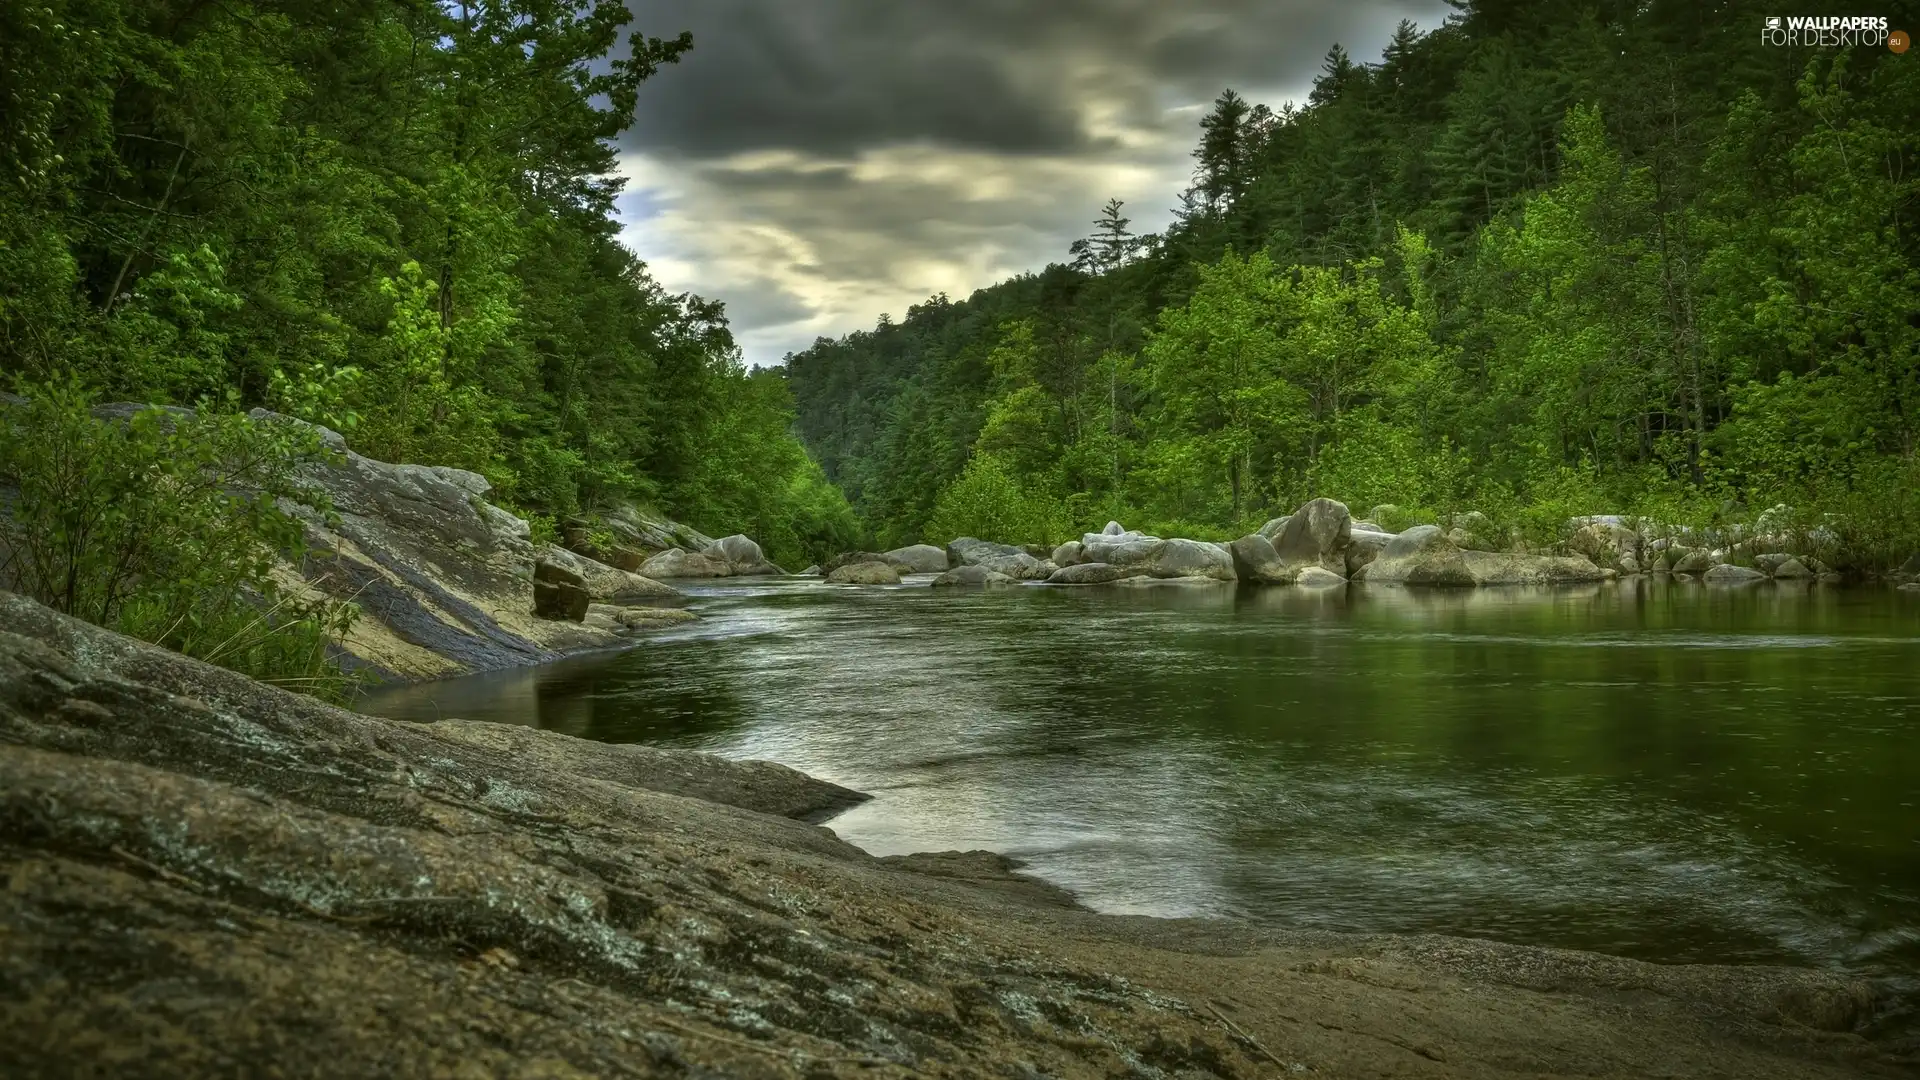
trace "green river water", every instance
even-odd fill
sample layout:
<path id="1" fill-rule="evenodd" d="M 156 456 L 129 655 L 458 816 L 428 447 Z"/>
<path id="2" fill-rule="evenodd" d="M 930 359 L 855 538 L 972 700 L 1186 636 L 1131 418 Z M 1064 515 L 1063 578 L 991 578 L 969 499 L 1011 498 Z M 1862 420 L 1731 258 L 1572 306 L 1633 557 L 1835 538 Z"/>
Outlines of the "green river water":
<path id="1" fill-rule="evenodd" d="M 771 759 L 875 795 L 828 826 L 874 854 L 984 848 L 1015 856 L 1095 910 L 1172 916 L 1226 915 L 1321 929 L 1436 932 L 1589 949 L 1665 962 L 1785 962 L 1911 978 L 1920 973 L 1920 594 L 1766 584 L 1736 589 L 1647 581 L 1547 590 L 1068 588 L 936 591 L 916 577 L 900 588 L 837 587 L 802 578 L 689 585 L 700 622 L 647 639 L 632 651 L 381 692 L 364 703 L 367 711 L 414 719 L 454 716 L 543 726 L 583 737 Z"/>

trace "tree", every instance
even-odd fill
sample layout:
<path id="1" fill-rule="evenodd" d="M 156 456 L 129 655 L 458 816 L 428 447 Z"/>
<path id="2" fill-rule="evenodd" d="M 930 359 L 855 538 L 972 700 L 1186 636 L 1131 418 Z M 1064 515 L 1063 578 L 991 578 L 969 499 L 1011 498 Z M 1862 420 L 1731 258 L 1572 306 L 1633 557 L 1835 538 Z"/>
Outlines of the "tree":
<path id="1" fill-rule="evenodd" d="M 1139 241 L 1129 229 L 1130 220 L 1121 214 L 1124 202 L 1116 198 L 1110 198 L 1103 208 L 1100 218 L 1094 222 L 1095 232 L 1092 237 L 1074 242 L 1068 251 L 1075 256 L 1074 268 L 1087 273 L 1103 274 L 1116 269 L 1128 261 L 1139 247 Z"/>

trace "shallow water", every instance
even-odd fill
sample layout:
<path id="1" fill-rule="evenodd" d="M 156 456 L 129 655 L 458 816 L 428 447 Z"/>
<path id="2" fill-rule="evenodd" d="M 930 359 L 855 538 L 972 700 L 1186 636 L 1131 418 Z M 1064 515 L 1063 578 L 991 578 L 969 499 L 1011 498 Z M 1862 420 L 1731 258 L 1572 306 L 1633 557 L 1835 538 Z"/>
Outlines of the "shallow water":
<path id="1" fill-rule="evenodd" d="M 993 592 L 829 586 L 809 579 L 692 585 L 701 622 L 647 639 L 633 651 L 382 692 L 364 702 L 366 711 L 419 719 L 453 716 L 537 725 L 590 738 L 702 749 L 734 757 L 773 759 L 876 796 L 829 824 L 843 838 L 877 854 L 984 847 L 1016 857 L 1096 910 L 1161 915 L 1231 915 L 1332 930 L 1437 932 L 1581 948 L 1664 961 L 1772 961 L 1904 975 L 1920 974 L 1920 596 L 1769 584 L 1739 590 L 1642 581 L 1581 588 L 1467 591 L 1027 587 Z"/>

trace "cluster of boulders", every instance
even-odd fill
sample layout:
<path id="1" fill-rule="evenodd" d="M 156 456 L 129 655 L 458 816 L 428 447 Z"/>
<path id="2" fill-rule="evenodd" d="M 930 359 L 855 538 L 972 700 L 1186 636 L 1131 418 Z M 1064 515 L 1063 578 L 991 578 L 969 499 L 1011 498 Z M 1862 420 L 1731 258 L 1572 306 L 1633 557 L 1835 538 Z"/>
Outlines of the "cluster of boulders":
<path id="1" fill-rule="evenodd" d="M 628 506 L 607 515 L 599 542 L 577 524 L 565 533 L 569 546 L 545 545 L 535 566 L 535 610 L 540 616 L 583 623 L 592 628 L 618 633 L 651 628 L 689 617 L 684 613 L 658 605 L 683 597 L 680 592 L 660 580 L 783 575 L 787 572 L 769 560 L 757 542 L 741 533 L 713 540 L 684 525 L 647 516 Z M 664 544 L 664 549 L 647 554 L 648 547 Z M 613 562 L 602 561 L 594 555 L 604 555 Z"/>
<path id="2" fill-rule="evenodd" d="M 617 634 L 655 628 L 693 618 L 689 612 L 661 605 L 684 599 L 680 591 L 643 575 L 616 568 L 555 545 L 543 545 L 534 564 L 534 612 L 543 618 L 573 621 L 594 629 Z"/>
<path id="3" fill-rule="evenodd" d="M 1713 530 L 1674 527 L 1605 514 L 1569 520 L 1567 548 L 1622 574 L 1654 574 L 1725 584 L 1766 580 L 1838 583 L 1842 577 L 1829 565 L 1807 552 L 1795 553 L 1793 548 L 1822 540 L 1816 533 L 1796 539 L 1778 524 L 1786 508 L 1778 507 L 1760 514 L 1753 526 L 1735 525 Z"/>
<path id="4" fill-rule="evenodd" d="M 1794 554 L 1779 523 L 1784 507 L 1760 516 L 1754 526 L 1713 532 L 1663 527 L 1610 514 L 1569 519 L 1563 541 L 1546 551 L 1530 550 L 1518 536 L 1504 537 L 1488 516 L 1474 511 L 1455 515 L 1442 524 L 1421 524 L 1393 532 L 1380 522 L 1406 520 L 1400 508 L 1383 504 L 1359 520 L 1339 501 L 1318 497 L 1230 543 L 1152 536 L 1110 521 L 1105 528 L 1047 550 L 961 536 L 942 549 L 925 544 L 886 552 L 850 552 L 808 571 L 837 584 L 897 584 L 906 573 L 935 573 L 934 586 L 1008 586 L 1027 582 L 1063 585 L 1240 582 L 1318 587 L 1357 583 L 1437 586 L 1540 585 L 1594 582 L 1641 574 L 1669 574 L 1679 579 L 1730 585 L 1762 580 L 1834 582 L 1840 577 L 1811 554 Z M 1920 580 L 1920 555 L 1905 569 Z"/>
<path id="5" fill-rule="evenodd" d="M 842 553 L 823 564 L 812 566 L 801 572 L 803 576 L 819 576 L 834 584 L 885 585 L 899 584 L 904 574 L 944 573 L 950 565 L 947 551 L 933 545 L 915 544 L 883 552 L 859 551 Z"/>
<path id="6" fill-rule="evenodd" d="M 783 576 L 787 572 L 767 559 L 759 545 L 744 535 L 736 534 L 719 539 L 707 541 L 694 550 L 679 546 L 670 547 L 648 558 L 638 569 L 642 575 L 654 578 L 716 578 L 738 576 Z"/>

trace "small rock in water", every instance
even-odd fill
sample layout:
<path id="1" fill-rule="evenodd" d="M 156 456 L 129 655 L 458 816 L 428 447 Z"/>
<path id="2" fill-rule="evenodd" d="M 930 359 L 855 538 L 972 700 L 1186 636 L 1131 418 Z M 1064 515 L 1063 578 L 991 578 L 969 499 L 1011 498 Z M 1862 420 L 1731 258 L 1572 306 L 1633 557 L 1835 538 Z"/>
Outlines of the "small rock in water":
<path id="1" fill-rule="evenodd" d="M 1319 566 L 1306 566 L 1299 570 L 1294 580 L 1295 585 L 1316 588 L 1322 588 L 1345 585 L 1348 581 L 1338 574 Z"/>
<path id="2" fill-rule="evenodd" d="M 826 581 L 837 584 L 866 585 L 891 585 L 901 583 L 898 569 L 890 563 L 871 561 L 846 564 L 837 568 L 826 576 Z"/>
<path id="3" fill-rule="evenodd" d="M 1144 569 L 1113 566 L 1105 563 L 1079 563 L 1059 568 L 1046 579 L 1047 583 L 1059 585 L 1083 585 L 1104 584 L 1144 574 Z"/>
<path id="4" fill-rule="evenodd" d="M 1792 579 L 1809 580 L 1815 578 L 1816 574 L 1798 558 L 1789 557 L 1773 570 L 1773 576 L 1778 579 Z"/>
<path id="5" fill-rule="evenodd" d="M 938 576 L 930 583 L 932 587 L 978 586 L 1010 586 L 1019 584 L 1017 580 L 1009 576 L 976 564 L 970 564 L 957 567 Z"/>

